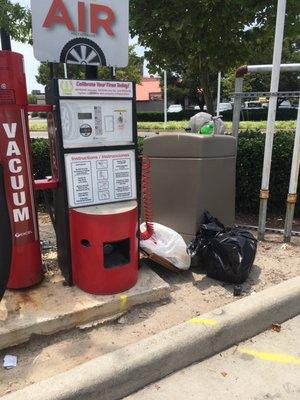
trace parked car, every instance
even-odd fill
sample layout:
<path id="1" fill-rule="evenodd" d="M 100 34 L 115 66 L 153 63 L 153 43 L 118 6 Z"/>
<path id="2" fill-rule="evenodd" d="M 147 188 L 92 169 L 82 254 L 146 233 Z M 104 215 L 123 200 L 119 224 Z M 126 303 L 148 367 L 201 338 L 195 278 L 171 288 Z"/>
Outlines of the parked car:
<path id="1" fill-rule="evenodd" d="M 200 107 L 201 106 L 197 105 L 195 107 L 194 105 L 194 110 L 196 110 L 200 111 Z M 207 107 L 205 104 L 203 107 L 203 111 L 207 111 Z"/>
<path id="2" fill-rule="evenodd" d="M 231 111 L 233 108 L 231 103 L 229 102 L 223 102 L 219 104 L 219 111 L 222 112 L 227 111 Z"/>
<path id="3" fill-rule="evenodd" d="M 278 107 L 280 109 L 285 108 L 289 109 L 292 108 L 291 102 L 289 100 L 285 100 L 281 102 Z"/>
<path id="4" fill-rule="evenodd" d="M 262 109 L 263 107 L 262 103 L 261 103 L 258 101 L 247 101 L 249 102 L 245 102 L 245 109 Z"/>
<path id="5" fill-rule="evenodd" d="M 181 104 L 173 104 L 169 106 L 167 111 L 170 113 L 178 113 L 183 111 L 183 108 Z"/>

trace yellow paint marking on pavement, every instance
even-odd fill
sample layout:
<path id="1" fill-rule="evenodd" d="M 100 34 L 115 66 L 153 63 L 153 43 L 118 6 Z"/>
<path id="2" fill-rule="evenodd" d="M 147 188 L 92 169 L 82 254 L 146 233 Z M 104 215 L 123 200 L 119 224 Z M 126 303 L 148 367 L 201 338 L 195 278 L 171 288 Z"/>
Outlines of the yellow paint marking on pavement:
<path id="1" fill-rule="evenodd" d="M 261 352 L 246 348 L 238 348 L 238 352 L 240 353 L 249 355 L 262 360 L 275 362 L 287 364 L 300 365 L 300 357 L 294 356 L 288 354 L 276 353 Z"/>
<path id="2" fill-rule="evenodd" d="M 120 309 L 121 313 L 123 311 L 125 311 L 127 303 L 128 297 L 127 295 L 121 295 L 120 298 Z"/>
<path id="3" fill-rule="evenodd" d="M 190 319 L 188 322 L 195 324 L 201 324 L 205 325 L 214 326 L 218 325 L 218 322 L 216 320 L 204 318 L 198 317 L 197 317 Z"/>

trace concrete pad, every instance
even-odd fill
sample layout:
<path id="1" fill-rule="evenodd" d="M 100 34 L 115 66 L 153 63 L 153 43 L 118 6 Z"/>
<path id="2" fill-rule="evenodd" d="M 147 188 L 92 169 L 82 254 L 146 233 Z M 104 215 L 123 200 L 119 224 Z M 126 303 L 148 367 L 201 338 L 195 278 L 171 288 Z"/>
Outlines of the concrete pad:
<path id="1" fill-rule="evenodd" d="M 98 296 L 85 293 L 75 287 L 62 286 L 64 281 L 61 275 L 56 276 L 36 287 L 22 291 L 7 291 L 0 305 L 0 349 L 27 342 L 33 334 L 42 335 L 47 335 L 112 316 L 126 311 L 136 305 L 159 301 L 170 296 L 170 286 L 148 267 L 142 267 L 139 272 L 139 278 L 137 284 L 132 289 L 116 295 Z"/>

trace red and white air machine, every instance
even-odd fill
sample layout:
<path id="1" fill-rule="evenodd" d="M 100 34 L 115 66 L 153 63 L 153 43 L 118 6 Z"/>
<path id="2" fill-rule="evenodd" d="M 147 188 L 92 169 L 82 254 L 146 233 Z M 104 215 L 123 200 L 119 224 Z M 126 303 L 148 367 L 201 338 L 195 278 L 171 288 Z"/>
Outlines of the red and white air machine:
<path id="1" fill-rule="evenodd" d="M 50 138 L 53 170 L 59 183 L 58 188 L 54 190 L 54 199 L 59 265 L 67 283 L 76 285 L 84 291 L 96 294 L 109 294 L 123 291 L 133 286 L 137 282 L 139 254 L 138 250 L 139 212 L 137 182 L 137 138 L 135 100 L 135 88 L 133 82 L 53 79 L 47 91 L 47 101 L 54 109 L 53 117 L 49 113 Z"/>

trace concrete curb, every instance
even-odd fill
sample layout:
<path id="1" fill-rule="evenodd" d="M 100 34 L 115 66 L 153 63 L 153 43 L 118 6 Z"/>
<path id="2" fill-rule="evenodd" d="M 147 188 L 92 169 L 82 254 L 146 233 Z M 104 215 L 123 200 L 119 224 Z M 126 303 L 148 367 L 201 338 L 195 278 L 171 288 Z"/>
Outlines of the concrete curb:
<path id="1" fill-rule="evenodd" d="M 179 325 L 136 343 L 85 363 L 73 369 L 3 397 L 2 400 L 95 400 L 101 398 L 101 400 L 115 400 L 120 399 L 149 384 L 156 381 L 173 372 L 218 353 L 269 328 L 274 322 L 281 323 L 299 314 L 300 310 L 300 276 L 292 279 L 253 295 L 242 299 L 206 314 Z"/>

